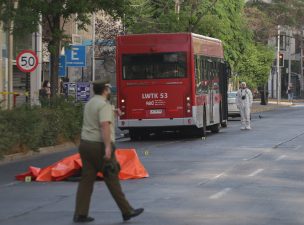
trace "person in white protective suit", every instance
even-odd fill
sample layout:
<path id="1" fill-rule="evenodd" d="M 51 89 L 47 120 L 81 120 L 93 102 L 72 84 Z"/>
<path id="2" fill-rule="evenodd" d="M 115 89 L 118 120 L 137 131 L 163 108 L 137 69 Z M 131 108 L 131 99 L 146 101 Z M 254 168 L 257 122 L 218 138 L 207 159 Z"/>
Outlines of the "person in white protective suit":
<path id="1" fill-rule="evenodd" d="M 241 130 L 249 130 L 251 129 L 250 120 L 250 116 L 253 99 L 252 93 L 247 87 L 245 82 L 242 82 L 241 85 L 240 89 L 238 90 L 237 95 L 236 103 L 239 110 L 240 110 L 241 120 L 242 125 Z"/>

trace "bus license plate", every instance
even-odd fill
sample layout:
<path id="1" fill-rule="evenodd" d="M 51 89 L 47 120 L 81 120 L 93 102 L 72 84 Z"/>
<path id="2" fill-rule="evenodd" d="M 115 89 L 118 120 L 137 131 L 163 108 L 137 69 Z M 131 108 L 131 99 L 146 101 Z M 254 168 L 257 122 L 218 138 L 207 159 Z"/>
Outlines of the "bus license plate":
<path id="1" fill-rule="evenodd" d="M 152 109 L 151 111 L 150 109 L 150 114 L 154 114 L 152 115 L 158 114 L 162 114 L 162 109 Z"/>

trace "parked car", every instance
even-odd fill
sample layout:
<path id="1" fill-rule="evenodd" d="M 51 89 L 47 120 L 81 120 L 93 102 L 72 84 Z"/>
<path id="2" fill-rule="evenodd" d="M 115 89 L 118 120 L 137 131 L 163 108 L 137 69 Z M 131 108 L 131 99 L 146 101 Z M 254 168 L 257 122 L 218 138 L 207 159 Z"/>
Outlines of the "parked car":
<path id="1" fill-rule="evenodd" d="M 237 95 L 237 91 L 231 91 L 233 92 L 228 92 L 228 116 L 233 117 L 240 117 L 240 111 L 237 107 L 236 102 Z"/>

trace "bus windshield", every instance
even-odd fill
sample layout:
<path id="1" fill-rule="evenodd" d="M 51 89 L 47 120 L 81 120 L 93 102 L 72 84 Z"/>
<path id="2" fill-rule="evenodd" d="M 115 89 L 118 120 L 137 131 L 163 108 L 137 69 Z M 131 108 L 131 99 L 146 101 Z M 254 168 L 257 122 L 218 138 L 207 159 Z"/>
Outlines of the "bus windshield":
<path id="1" fill-rule="evenodd" d="M 142 54 L 127 54 L 122 56 L 123 78 L 125 80 L 133 80 L 156 79 L 181 78 L 186 77 L 186 52 L 175 52 L 173 53 L 164 53 Z"/>

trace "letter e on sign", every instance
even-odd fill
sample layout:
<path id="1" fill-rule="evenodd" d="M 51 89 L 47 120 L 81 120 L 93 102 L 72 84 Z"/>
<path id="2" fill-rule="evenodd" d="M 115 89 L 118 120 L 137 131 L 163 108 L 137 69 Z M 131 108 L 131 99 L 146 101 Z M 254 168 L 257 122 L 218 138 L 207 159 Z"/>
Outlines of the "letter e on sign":
<path id="1" fill-rule="evenodd" d="M 79 54 L 77 53 L 79 50 L 80 49 L 76 47 L 72 47 L 71 54 L 71 58 L 74 62 L 74 60 L 78 61 L 79 59 L 79 57 L 77 55 Z"/>
<path id="2" fill-rule="evenodd" d="M 23 72 L 27 73 L 32 72 L 37 68 L 38 64 L 38 58 L 35 52 L 31 50 L 23 50 L 23 51 L 19 53 L 16 59 L 16 63 L 18 68 Z"/>

